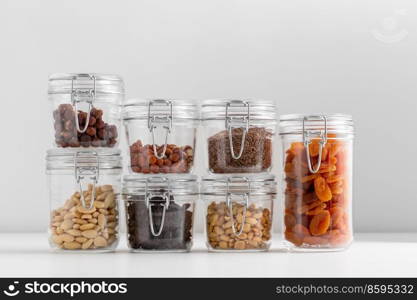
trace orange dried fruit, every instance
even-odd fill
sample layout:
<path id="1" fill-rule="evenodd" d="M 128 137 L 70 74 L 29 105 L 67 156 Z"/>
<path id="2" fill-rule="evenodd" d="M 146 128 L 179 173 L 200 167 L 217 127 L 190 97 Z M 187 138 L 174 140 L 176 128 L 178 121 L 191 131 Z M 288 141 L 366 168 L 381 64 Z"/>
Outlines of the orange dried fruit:
<path id="1" fill-rule="evenodd" d="M 314 184 L 315 192 L 318 198 L 323 202 L 324 202 L 328 201 L 332 199 L 332 193 L 330 188 L 326 181 L 323 177 L 319 176 L 314 180 Z"/>
<path id="2" fill-rule="evenodd" d="M 311 221 L 309 227 L 311 234 L 315 236 L 319 236 L 325 234 L 329 228 L 330 227 L 331 219 L 330 213 L 326 210 L 325 210 L 319 214 L 314 216 Z"/>
<path id="3" fill-rule="evenodd" d="M 303 243 L 310 245 L 324 245 L 328 243 L 327 239 L 320 237 L 310 236 L 308 236 L 303 239 Z"/>
<path id="4" fill-rule="evenodd" d="M 304 226 L 300 224 L 296 224 L 293 228 L 292 231 L 298 236 L 302 238 L 302 237 L 306 236 L 310 236 L 310 233 L 308 229 Z"/>
<path id="5" fill-rule="evenodd" d="M 309 146 L 309 153 L 311 157 L 315 157 L 319 155 L 320 147 L 320 145 L 318 141 L 312 141 L 311 145 L 310 143 Z"/>
<path id="6" fill-rule="evenodd" d="M 319 214 L 326 208 L 326 204 L 324 203 L 321 204 L 321 205 L 313 209 L 306 212 L 306 215 L 313 216 Z"/>
<path id="7" fill-rule="evenodd" d="M 297 246 L 300 246 L 302 243 L 302 239 L 300 238 L 294 233 L 290 231 L 285 231 L 285 236 L 286 240 L 292 243 Z"/>
<path id="8" fill-rule="evenodd" d="M 338 206 L 334 206 L 329 209 L 330 215 L 331 215 L 332 227 L 338 227 L 341 221 L 342 223 L 343 221 L 344 212 L 343 208 L 342 208 Z"/>
<path id="9" fill-rule="evenodd" d="M 303 177 L 301 180 L 302 183 L 305 183 L 310 181 L 313 180 L 319 176 L 318 174 L 311 174 L 313 175 L 308 175 Z"/>
<path id="10" fill-rule="evenodd" d="M 332 175 L 330 176 L 326 179 L 327 183 L 333 183 L 343 181 L 344 178 L 345 177 L 339 174 L 335 174 L 337 175 Z"/>
<path id="11" fill-rule="evenodd" d="M 294 215 L 292 214 L 286 213 L 284 218 L 284 222 L 286 229 L 291 230 L 296 224 L 296 219 Z"/>

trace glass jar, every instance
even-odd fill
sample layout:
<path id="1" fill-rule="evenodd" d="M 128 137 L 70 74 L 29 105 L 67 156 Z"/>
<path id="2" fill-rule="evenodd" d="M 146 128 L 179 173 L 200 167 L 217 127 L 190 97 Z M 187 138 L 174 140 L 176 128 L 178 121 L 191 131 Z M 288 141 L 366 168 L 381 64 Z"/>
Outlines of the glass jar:
<path id="1" fill-rule="evenodd" d="M 281 117 L 280 128 L 280 134 L 282 139 L 284 162 L 283 170 L 284 186 L 284 237 L 292 249 L 301 251 L 322 250 L 341 250 L 347 248 L 353 240 L 352 223 L 352 156 L 354 131 L 352 116 L 337 114 L 321 115 L 287 115 Z"/>
<path id="2" fill-rule="evenodd" d="M 91 74 L 55 74 L 49 77 L 49 87 L 48 91 L 49 99 L 52 104 L 52 110 L 55 147 L 65 148 L 69 147 L 73 148 L 86 147 L 84 148 L 109 147 L 117 147 L 119 142 L 120 122 L 120 105 L 124 95 L 124 87 L 123 80 L 119 77 L 115 75 Z"/>
<path id="3" fill-rule="evenodd" d="M 47 173 L 51 214 L 49 229 L 49 241 L 52 248 L 56 250 L 94 252 L 112 251 L 117 247 L 119 236 L 119 212 L 117 202 L 120 192 L 122 168 L 122 162 L 119 150 L 101 149 L 94 151 L 86 151 L 71 149 L 55 149 L 47 151 Z"/>
<path id="4" fill-rule="evenodd" d="M 210 251 L 265 251 L 270 248 L 270 244 L 272 229 L 272 221 L 273 203 L 276 199 L 276 181 L 273 175 L 264 176 L 260 175 L 251 177 L 236 176 L 224 177 L 205 177 L 202 181 L 201 193 L 205 204 L 207 246 Z"/>
<path id="5" fill-rule="evenodd" d="M 196 139 L 196 133 L 199 122 L 199 112 L 198 105 L 192 101 L 180 100 L 167 100 L 163 99 L 141 100 L 132 99 L 126 102 L 123 111 L 123 118 L 129 146 L 130 162 L 130 170 L 135 173 L 151 174 L 168 173 L 190 173 L 193 167 Z"/>
<path id="6" fill-rule="evenodd" d="M 179 252 L 188 252 L 192 246 L 194 211 L 195 202 L 198 198 L 198 185 L 196 176 L 178 175 L 174 177 L 168 175 L 164 177 L 160 176 L 149 176 L 145 177 L 137 175 L 129 175 L 124 177 L 123 184 L 123 198 L 125 205 L 128 246 L 134 252 L 158 251 Z"/>
<path id="7" fill-rule="evenodd" d="M 205 100 L 202 106 L 202 122 L 205 132 L 207 169 L 212 173 L 252 173 L 269 172 L 272 164 L 273 142 L 275 134 L 276 120 L 276 107 L 274 102 L 262 100 Z"/>

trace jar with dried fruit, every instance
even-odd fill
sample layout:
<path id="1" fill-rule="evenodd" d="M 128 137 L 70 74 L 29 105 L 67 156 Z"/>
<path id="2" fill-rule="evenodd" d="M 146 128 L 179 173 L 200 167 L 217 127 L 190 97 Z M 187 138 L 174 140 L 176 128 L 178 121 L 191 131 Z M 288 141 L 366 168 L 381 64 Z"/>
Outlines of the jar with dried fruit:
<path id="1" fill-rule="evenodd" d="M 49 87 L 48 91 L 49 99 L 52 104 L 52 110 L 55 146 L 62 148 L 77 148 L 81 147 L 90 148 L 105 147 L 110 148 L 118 146 L 120 125 L 120 105 L 124 95 L 124 87 L 123 80 L 119 77 L 115 75 L 91 74 L 55 74 L 49 77 Z"/>
<path id="2" fill-rule="evenodd" d="M 207 169 L 212 173 L 254 173 L 269 172 L 272 164 L 273 145 L 276 128 L 276 106 L 274 102 L 262 100 L 205 100 L 202 106 L 202 122 L 205 132 Z"/>
<path id="3" fill-rule="evenodd" d="M 207 246 L 210 251 L 265 251 L 269 249 L 272 230 L 272 219 L 273 203 L 276 199 L 276 191 L 277 185 L 273 175 L 261 176 L 250 176 L 246 177 L 240 176 L 212 177 L 206 177 L 202 179 L 201 194 L 203 199 L 206 204 L 206 223 Z"/>
<path id="4" fill-rule="evenodd" d="M 124 177 L 123 182 L 123 198 L 125 205 L 128 246 L 134 252 L 160 251 L 169 252 L 188 252 L 192 247 L 193 227 L 194 205 L 199 196 L 197 177 L 184 175 L 149 176 L 145 177 L 137 175 L 129 175 Z"/>
<path id="5" fill-rule="evenodd" d="M 321 115 L 286 115 L 281 117 L 280 128 L 280 134 L 282 139 L 284 162 L 283 170 L 284 186 L 284 237 L 292 249 L 299 251 L 310 251 L 317 250 L 334 251 L 346 249 L 353 240 L 352 223 L 352 157 L 354 130 L 352 117 L 347 115 L 335 114 Z"/>
<path id="6" fill-rule="evenodd" d="M 47 151 L 47 173 L 51 211 L 51 217 L 49 225 L 49 241 L 52 249 L 56 250 L 94 252 L 102 252 L 113 251 L 117 246 L 119 238 L 119 212 L 117 202 L 120 193 L 122 166 L 120 151 L 105 149 L 97 149 L 97 151 L 84 151 L 72 149 L 56 149 Z"/>
<path id="7" fill-rule="evenodd" d="M 150 174 L 185 173 L 191 173 L 193 166 L 195 151 L 196 133 L 199 122 L 199 111 L 197 103 L 187 100 L 173 100 L 161 99 L 141 100 L 133 99 L 125 102 L 122 114 L 126 131 L 130 157 L 130 170 L 135 173 Z"/>

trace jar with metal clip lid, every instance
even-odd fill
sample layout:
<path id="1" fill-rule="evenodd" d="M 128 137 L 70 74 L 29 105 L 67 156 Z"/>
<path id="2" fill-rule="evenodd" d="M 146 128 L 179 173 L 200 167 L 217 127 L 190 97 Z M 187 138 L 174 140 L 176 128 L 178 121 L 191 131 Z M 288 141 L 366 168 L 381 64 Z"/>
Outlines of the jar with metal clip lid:
<path id="1" fill-rule="evenodd" d="M 130 163 L 130 170 L 135 173 L 150 174 L 185 173 L 191 173 L 193 168 L 195 152 L 196 137 L 196 133 L 199 122 L 199 105 L 194 101 L 189 100 L 157 99 L 132 99 L 127 101 L 124 105 L 122 114 L 126 131 L 127 139 L 129 145 Z"/>
<path id="2" fill-rule="evenodd" d="M 234 176 L 214 177 L 210 176 L 202 179 L 201 190 L 202 199 L 205 201 L 207 246 L 210 251 L 264 251 L 269 249 L 270 245 L 272 230 L 272 219 L 273 205 L 277 198 L 277 184 L 274 176 L 270 175 L 260 175 L 252 176 Z"/>
<path id="3" fill-rule="evenodd" d="M 192 246 L 194 215 L 194 207 L 199 195 L 199 191 L 197 177 L 192 175 L 141 176 L 135 175 L 129 175 L 124 177 L 123 182 L 123 198 L 125 206 L 127 229 L 127 238 L 129 248 L 134 252 L 158 251 L 179 252 L 186 252 L 190 250 Z"/>
<path id="4" fill-rule="evenodd" d="M 114 250 L 117 246 L 119 238 L 119 213 L 117 201 L 120 194 L 122 169 L 122 161 L 119 150 L 99 149 L 95 151 L 68 149 L 54 149 L 47 152 L 46 165 L 51 213 L 49 228 L 49 241 L 52 248 L 56 250 L 93 252 L 104 252 Z"/>
<path id="5" fill-rule="evenodd" d="M 276 106 L 273 101 L 261 100 L 229 99 L 221 99 L 219 100 L 205 100 L 202 105 L 202 124 L 204 129 L 207 169 L 212 173 L 254 173 L 269 172 L 271 168 L 273 160 L 272 156 L 277 122 Z"/>
<path id="6" fill-rule="evenodd" d="M 352 116 L 340 114 L 317 114 L 315 115 L 286 115 L 281 117 L 280 124 L 280 132 L 283 148 L 284 209 L 284 237 L 291 249 L 298 251 L 321 251 L 342 250 L 348 247 L 353 239 L 352 216 L 352 159 L 354 131 Z"/>
<path id="7" fill-rule="evenodd" d="M 120 77 L 115 75 L 95 74 L 77 74 L 54 74 L 50 76 L 49 81 L 48 93 L 52 108 L 53 124 L 55 147 L 66 148 L 95 148 L 102 147 L 111 148 L 118 147 L 120 127 L 120 105 L 124 95 L 124 85 L 123 81 Z"/>

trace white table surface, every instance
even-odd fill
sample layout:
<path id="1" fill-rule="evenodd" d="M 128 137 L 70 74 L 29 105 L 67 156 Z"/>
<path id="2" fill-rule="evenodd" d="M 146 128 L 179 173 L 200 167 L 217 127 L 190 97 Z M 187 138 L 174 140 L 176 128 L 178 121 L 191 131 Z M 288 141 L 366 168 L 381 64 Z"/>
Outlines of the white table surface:
<path id="1" fill-rule="evenodd" d="M 50 252 L 46 234 L 31 234 L 0 234 L 0 277 L 417 277 L 417 234 L 394 233 L 388 234 L 356 234 L 354 243 L 347 251 L 328 253 L 288 253 L 280 250 L 280 242 L 275 239 L 270 252 L 252 253 L 207 253 L 202 235 L 196 236 L 192 253 L 131 253 L 127 250 L 126 241 L 122 240 L 117 251 L 113 253 L 90 254 L 54 253 Z"/>

